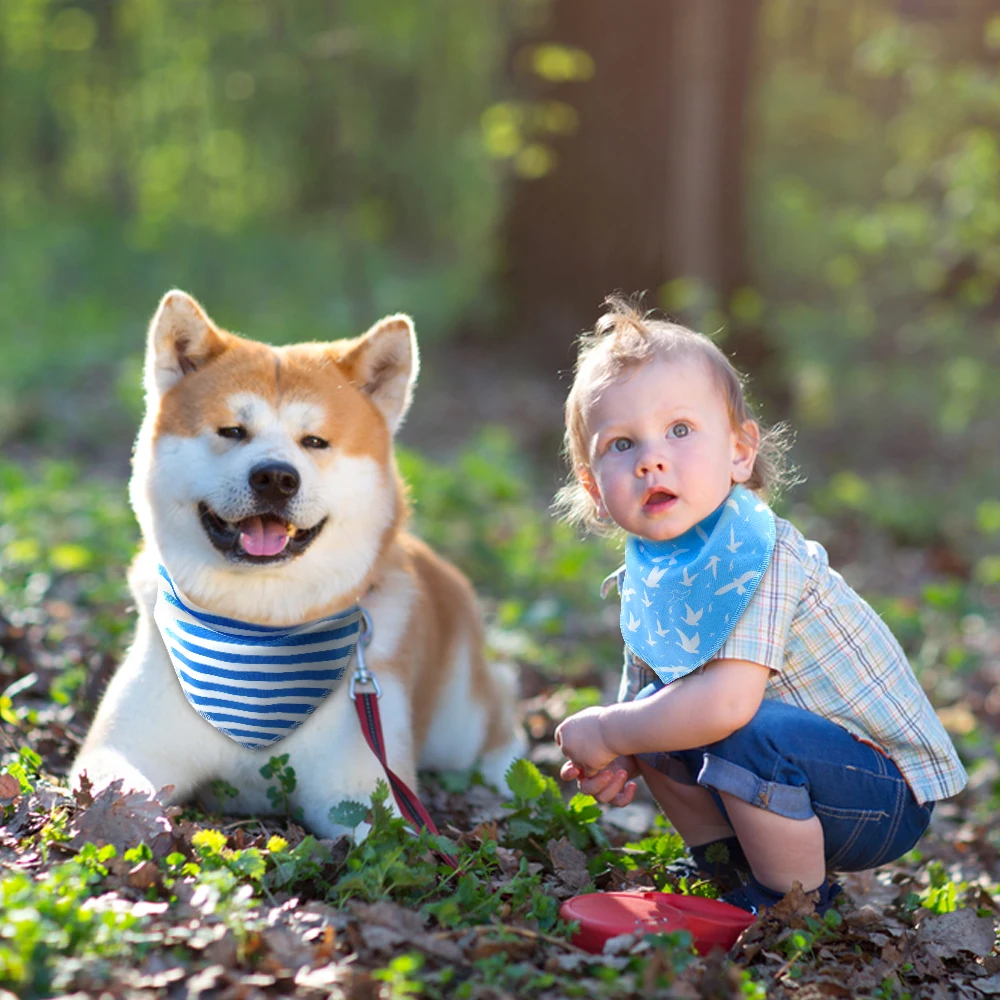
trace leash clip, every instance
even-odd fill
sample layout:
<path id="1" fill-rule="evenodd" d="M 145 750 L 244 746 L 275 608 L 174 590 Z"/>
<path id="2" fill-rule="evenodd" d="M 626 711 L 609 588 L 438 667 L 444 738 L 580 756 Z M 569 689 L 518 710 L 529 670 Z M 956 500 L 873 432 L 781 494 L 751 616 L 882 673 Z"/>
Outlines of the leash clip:
<path id="1" fill-rule="evenodd" d="M 370 687 L 377 698 L 381 698 L 382 692 L 375 675 L 368 669 L 365 658 L 365 650 L 372 640 L 373 627 L 370 616 L 366 610 L 362 608 L 358 640 L 355 648 L 356 666 L 350 682 L 349 693 L 352 699 L 357 695 L 359 687 Z"/>

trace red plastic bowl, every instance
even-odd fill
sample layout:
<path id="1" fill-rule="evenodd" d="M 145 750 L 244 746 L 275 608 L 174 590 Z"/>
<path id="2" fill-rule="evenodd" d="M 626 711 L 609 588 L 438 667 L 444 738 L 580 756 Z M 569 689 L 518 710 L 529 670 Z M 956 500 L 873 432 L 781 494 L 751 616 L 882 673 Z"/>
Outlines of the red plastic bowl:
<path id="1" fill-rule="evenodd" d="M 728 952 L 743 931 L 755 922 L 755 916 L 745 910 L 719 900 L 663 893 L 664 905 L 669 905 L 681 913 L 687 929 L 692 933 L 695 949 L 699 954 L 706 954 L 716 947 Z"/>
<path id="2" fill-rule="evenodd" d="M 705 954 L 717 947 L 728 951 L 742 931 L 755 921 L 753 915 L 729 904 L 700 897 L 683 896 L 655 891 L 638 892 L 615 892 L 583 894 L 567 900 L 560 909 L 562 920 L 579 922 L 580 929 L 571 940 L 575 945 L 593 953 L 600 953 L 608 939 L 625 934 L 674 932 L 687 929 L 692 935 L 695 949 L 699 954 Z"/>

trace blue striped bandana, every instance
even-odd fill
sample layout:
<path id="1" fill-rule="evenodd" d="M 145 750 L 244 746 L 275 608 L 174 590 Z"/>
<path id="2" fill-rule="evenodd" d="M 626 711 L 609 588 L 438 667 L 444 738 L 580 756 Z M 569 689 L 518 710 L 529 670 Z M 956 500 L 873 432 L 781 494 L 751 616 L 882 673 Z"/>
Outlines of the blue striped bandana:
<path id="1" fill-rule="evenodd" d="M 627 646 L 667 684 L 697 669 L 716 655 L 736 625 L 768 567 L 775 543 L 775 522 L 772 510 L 748 489 L 737 484 L 722 505 L 695 526 L 674 539 L 658 542 L 629 535 L 626 545 L 625 573 L 621 588 L 621 631 Z"/>
<path id="2" fill-rule="evenodd" d="M 300 726 L 340 683 L 359 636 L 362 611 L 358 604 L 338 614 L 291 628 L 262 626 L 209 614 L 179 595 L 163 565 L 159 566 L 160 586 L 154 608 L 155 620 L 186 699 L 204 720 L 244 747 L 253 751 L 276 743 Z"/>

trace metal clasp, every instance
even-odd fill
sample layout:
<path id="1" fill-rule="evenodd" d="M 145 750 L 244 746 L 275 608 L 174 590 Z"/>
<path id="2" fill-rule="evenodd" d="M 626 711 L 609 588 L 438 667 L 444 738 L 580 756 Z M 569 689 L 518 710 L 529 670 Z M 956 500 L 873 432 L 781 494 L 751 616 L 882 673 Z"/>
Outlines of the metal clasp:
<path id="1" fill-rule="evenodd" d="M 362 608 L 358 640 L 355 649 L 356 666 L 350 682 L 349 691 L 351 699 L 355 697 L 358 687 L 370 687 L 378 699 L 382 694 L 381 689 L 374 674 L 367 667 L 365 656 L 365 651 L 372 641 L 373 633 L 373 628 L 370 616 L 366 610 Z"/>

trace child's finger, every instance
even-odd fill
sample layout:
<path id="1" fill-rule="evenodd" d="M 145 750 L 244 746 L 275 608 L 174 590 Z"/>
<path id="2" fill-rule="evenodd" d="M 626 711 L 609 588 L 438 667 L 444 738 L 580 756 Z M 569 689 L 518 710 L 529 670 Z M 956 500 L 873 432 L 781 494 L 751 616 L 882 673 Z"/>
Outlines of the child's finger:
<path id="1" fill-rule="evenodd" d="M 579 779 L 582 775 L 582 770 L 573 761 L 566 761 L 562 766 L 560 770 L 560 778 L 564 781 L 574 781 Z"/>
<path id="2" fill-rule="evenodd" d="M 611 804 L 617 807 L 622 807 L 629 804 L 633 801 L 638 787 L 634 781 L 628 781 L 620 793 L 615 798 L 611 800 Z"/>
<path id="3" fill-rule="evenodd" d="M 602 786 L 599 792 L 589 792 L 599 801 L 605 803 L 612 803 L 620 795 L 628 777 L 625 771 L 618 769 L 613 770 L 609 769 L 601 773 L 602 777 L 606 776 L 606 780 L 602 781 Z"/>
<path id="4" fill-rule="evenodd" d="M 625 779 L 625 775 L 620 775 L 613 770 L 605 768 L 580 781 L 580 791 L 603 802 L 608 800 L 620 791 L 621 785 Z"/>

